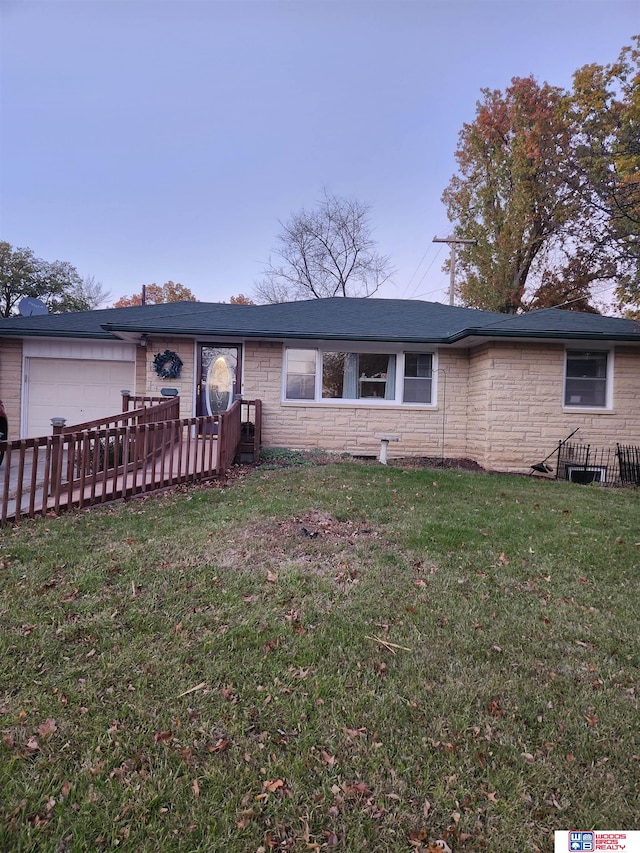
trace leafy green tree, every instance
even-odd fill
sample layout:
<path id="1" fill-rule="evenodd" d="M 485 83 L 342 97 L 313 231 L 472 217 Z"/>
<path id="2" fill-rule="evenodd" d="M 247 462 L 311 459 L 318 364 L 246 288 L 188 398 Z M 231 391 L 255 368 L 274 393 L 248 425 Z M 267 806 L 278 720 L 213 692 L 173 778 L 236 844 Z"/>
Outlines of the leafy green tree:
<path id="1" fill-rule="evenodd" d="M 83 289 L 84 283 L 76 268 L 66 261 L 47 262 L 35 256 L 30 248 L 13 248 L 8 242 L 2 241 L 0 245 L 0 316 L 5 318 L 18 314 L 19 304 L 24 297 L 34 297 L 40 299 L 52 313 L 87 310 L 91 308 Z"/>

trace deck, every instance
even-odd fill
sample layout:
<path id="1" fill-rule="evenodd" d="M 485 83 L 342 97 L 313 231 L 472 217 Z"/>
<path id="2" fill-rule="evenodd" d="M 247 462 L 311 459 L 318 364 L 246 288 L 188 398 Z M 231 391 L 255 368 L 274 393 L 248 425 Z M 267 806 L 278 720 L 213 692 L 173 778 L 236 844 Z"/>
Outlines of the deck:
<path id="1" fill-rule="evenodd" d="M 221 415 L 182 419 L 175 417 L 160 419 L 137 410 L 110 419 L 107 426 L 81 425 L 77 427 L 59 428 L 50 436 L 1 443 L 6 455 L 0 473 L 0 525 L 43 514 L 55 514 L 71 508 L 83 508 L 160 490 L 182 483 L 195 482 L 221 477 L 230 468 L 240 449 L 244 448 L 241 417 L 252 418 L 254 449 L 259 450 L 261 409 L 260 401 L 236 402 Z"/>

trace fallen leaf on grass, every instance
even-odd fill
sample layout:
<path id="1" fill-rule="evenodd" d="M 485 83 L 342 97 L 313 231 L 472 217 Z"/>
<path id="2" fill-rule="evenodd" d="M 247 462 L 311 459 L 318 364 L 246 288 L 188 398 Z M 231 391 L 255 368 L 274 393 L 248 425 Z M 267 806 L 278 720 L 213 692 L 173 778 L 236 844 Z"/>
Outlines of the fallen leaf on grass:
<path id="1" fill-rule="evenodd" d="M 278 577 L 277 573 L 274 573 L 269 570 L 267 574 L 266 578 L 268 582 L 273 583 L 277 582 L 278 578 Z"/>
<path id="2" fill-rule="evenodd" d="M 339 843 L 339 839 L 335 832 L 328 830 L 323 830 L 322 833 L 325 839 L 326 846 L 330 848 L 337 847 Z"/>
<path id="3" fill-rule="evenodd" d="M 49 717 L 46 721 L 38 726 L 38 732 L 41 738 L 46 739 L 57 731 L 57 726 L 55 720 Z"/>
<path id="4" fill-rule="evenodd" d="M 161 743 L 168 743 L 173 739 L 173 735 L 172 731 L 160 731 L 155 733 L 154 737 L 154 741 L 156 744 Z"/>
<path id="5" fill-rule="evenodd" d="M 62 603 L 72 603 L 77 597 L 79 593 L 79 589 L 75 588 L 72 592 L 64 598 L 62 599 Z"/>
<path id="6" fill-rule="evenodd" d="M 223 738 L 219 738 L 215 744 L 207 746 L 208 752 L 213 753 L 220 753 L 224 751 L 228 747 L 229 743 L 228 739 Z"/>
<path id="7" fill-rule="evenodd" d="M 357 729 L 349 728 L 344 726 L 343 731 L 350 737 L 354 737 L 361 736 L 366 737 L 367 733 L 367 727 L 361 727 Z"/>
<path id="8" fill-rule="evenodd" d="M 250 809 L 241 812 L 241 816 L 236 822 L 236 827 L 240 829 L 244 829 L 250 824 L 253 818 L 253 811 Z"/>
<path id="9" fill-rule="evenodd" d="M 346 783 L 343 787 L 346 794 L 353 796 L 370 796 L 372 792 L 371 788 L 364 782 L 360 781 L 355 783 Z"/>
<path id="10" fill-rule="evenodd" d="M 193 791 L 196 798 L 199 798 L 200 792 L 199 784 L 197 779 L 194 779 L 192 786 Z"/>
<path id="11" fill-rule="evenodd" d="M 321 756 L 323 760 L 331 770 L 337 761 L 335 757 L 328 754 L 325 750 L 321 750 Z"/>
<path id="12" fill-rule="evenodd" d="M 40 749 L 38 741 L 36 737 L 32 737 L 27 741 L 26 748 L 28 753 L 32 754 L 36 752 Z"/>
<path id="13" fill-rule="evenodd" d="M 284 781 L 280 778 L 273 780 L 266 780 L 263 784 L 263 790 L 272 793 L 279 789 L 284 787 Z"/>
<path id="14" fill-rule="evenodd" d="M 495 699 L 489 703 L 487 707 L 487 711 L 493 716 L 500 718 L 505 716 L 506 712 L 501 706 L 499 700 Z"/>
<path id="15" fill-rule="evenodd" d="M 224 700 L 234 703 L 238 701 L 238 696 L 234 692 L 233 684 L 222 688 L 221 689 L 221 694 Z"/>

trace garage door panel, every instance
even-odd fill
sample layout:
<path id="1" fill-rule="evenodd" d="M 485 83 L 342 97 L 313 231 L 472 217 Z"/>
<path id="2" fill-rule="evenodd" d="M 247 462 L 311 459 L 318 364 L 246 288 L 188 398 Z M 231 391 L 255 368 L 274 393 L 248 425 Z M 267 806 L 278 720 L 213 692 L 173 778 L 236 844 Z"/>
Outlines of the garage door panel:
<path id="1" fill-rule="evenodd" d="M 121 389 L 134 387 L 134 366 L 133 362 L 30 358 L 28 373 L 27 437 L 51 434 L 51 417 L 64 417 L 69 425 L 81 423 L 120 412 L 122 403 Z"/>

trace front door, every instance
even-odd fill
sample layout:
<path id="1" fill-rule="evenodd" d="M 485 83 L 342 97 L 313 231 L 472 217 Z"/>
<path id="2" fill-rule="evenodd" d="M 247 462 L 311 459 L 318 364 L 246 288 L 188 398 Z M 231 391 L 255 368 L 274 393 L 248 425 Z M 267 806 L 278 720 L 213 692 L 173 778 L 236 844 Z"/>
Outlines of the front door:
<path id="1" fill-rule="evenodd" d="M 197 391 L 196 412 L 198 416 L 216 415 L 227 410 L 233 402 L 236 394 L 240 393 L 241 384 L 240 369 L 240 346 L 212 345 L 207 344 L 199 346 L 199 379 Z"/>

